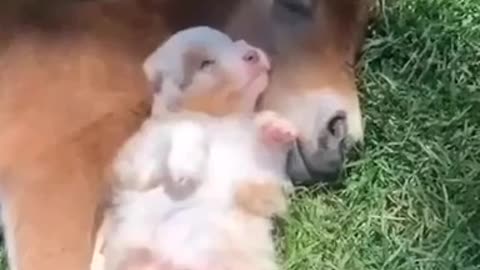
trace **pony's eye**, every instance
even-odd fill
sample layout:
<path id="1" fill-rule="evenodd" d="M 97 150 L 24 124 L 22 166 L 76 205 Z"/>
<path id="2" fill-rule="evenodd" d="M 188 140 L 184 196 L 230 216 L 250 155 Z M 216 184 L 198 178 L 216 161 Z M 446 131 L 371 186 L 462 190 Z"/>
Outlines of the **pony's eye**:
<path id="1" fill-rule="evenodd" d="M 210 60 L 203 60 L 200 65 L 200 69 L 204 69 L 209 67 L 214 64 L 215 64 L 215 61 L 213 60 L 208 59 Z"/>

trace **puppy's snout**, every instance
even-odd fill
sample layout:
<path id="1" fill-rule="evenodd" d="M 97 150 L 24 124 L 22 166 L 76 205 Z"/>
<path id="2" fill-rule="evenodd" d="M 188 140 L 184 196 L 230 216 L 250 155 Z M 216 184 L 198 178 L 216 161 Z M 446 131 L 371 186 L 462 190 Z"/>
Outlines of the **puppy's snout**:
<path id="1" fill-rule="evenodd" d="M 250 64 L 258 64 L 259 60 L 260 62 L 260 57 L 259 53 L 255 50 L 254 49 L 250 49 L 243 55 L 242 59 L 246 62 Z"/>
<path id="2" fill-rule="evenodd" d="M 239 40 L 235 42 L 238 47 L 242 52 L 242 60 L 249 65 L 254 66 L 260 67 L 264 69 L 270 70 L 271 68 L 270 60 L 264 51 L 258 48 L 252 46 L 243 40 Z"/>

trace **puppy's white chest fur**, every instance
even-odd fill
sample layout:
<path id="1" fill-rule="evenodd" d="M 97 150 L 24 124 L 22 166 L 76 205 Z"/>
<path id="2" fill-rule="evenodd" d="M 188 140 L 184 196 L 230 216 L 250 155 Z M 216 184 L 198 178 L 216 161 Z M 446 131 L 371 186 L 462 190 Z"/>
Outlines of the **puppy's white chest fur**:
<path id="1" fill-rule="evenodd" d="M 211 133 L 210 138 L 208 161 L 206 167 L 204 183 L 199 189 L 200 196 L 205 195 L 209 198 L 223 196 L 222 201 L 231 202 L 236 187 L 241 183 L 247 181 L 252 181 L 252 177 L 260 181 L 262 179 L 287 179 L 284 169 L 286 154 L 283 149 L 272 146 L 267 146 L 259 140 L 259 131 L 251 119 L 243 118 L 226 118 L 214 123 L 210 126 Z M 290 182 L 285 180 L 285 184 Z"/>

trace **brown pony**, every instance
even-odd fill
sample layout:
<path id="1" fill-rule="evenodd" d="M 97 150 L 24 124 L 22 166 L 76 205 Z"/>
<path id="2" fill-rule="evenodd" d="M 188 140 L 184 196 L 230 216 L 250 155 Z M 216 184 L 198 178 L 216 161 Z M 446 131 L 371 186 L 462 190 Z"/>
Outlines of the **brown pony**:
<path id="1" fill-rule="evenodd" d="M 139 126 L 148 113 L 150 99 L 141 66 L 142 61 L 169 34 L 184 27 L 201 24 L 222 28 L 236 38 L 242 38 L 269 51 L 274 61 L 273 82 L 259 105 L 279 112 L 296 123 L 302 135 L 290 157 L 287 169 L 294 182 L 299 184 L 325 180 L 336 175 L 341 168 L 347 147 L 345 140 L 361 141 L 363 134 L 362 122 L 352 66 L 361 45 L 366 23 L 368 5 L 367 0 L 151 0 L 4 0 L 0 5 L 0 193 L 5 234 L 11 270 L 50 270 L 55 269 L 84 270 L 89 267 L 97 230 L 103 214 L 103 203 L 110 187 L 104 172 L 119 147 Z"/>

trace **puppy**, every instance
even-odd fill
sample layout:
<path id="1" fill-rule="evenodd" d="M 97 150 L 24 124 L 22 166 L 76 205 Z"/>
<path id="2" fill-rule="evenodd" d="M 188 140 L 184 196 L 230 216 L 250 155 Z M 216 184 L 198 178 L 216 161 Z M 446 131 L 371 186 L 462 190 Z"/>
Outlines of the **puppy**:
<path id="1" fill-rule="evenodd" d="M 224 34 L 208 27 L 195 27 L 176 33 L 145 61 L 144 70 L 154 92 L 152 115 L 120 151 L 113 164 L 114 186 L 114 199 L 104 246 L 106 270 L 141 269 L 235 270 L 254 269 L 263 270 L 278 269 L 271 232 L 271 216 L 282 214 L 286 209 L 286 192 L 290 183 L 285 172 L 286 154 L 297 133 L 291 124 L 270 111 L 254 114 L 255 102 L 267 86 L 270 64 L 264 52 L 241 41 L 234 42 Z"/>

